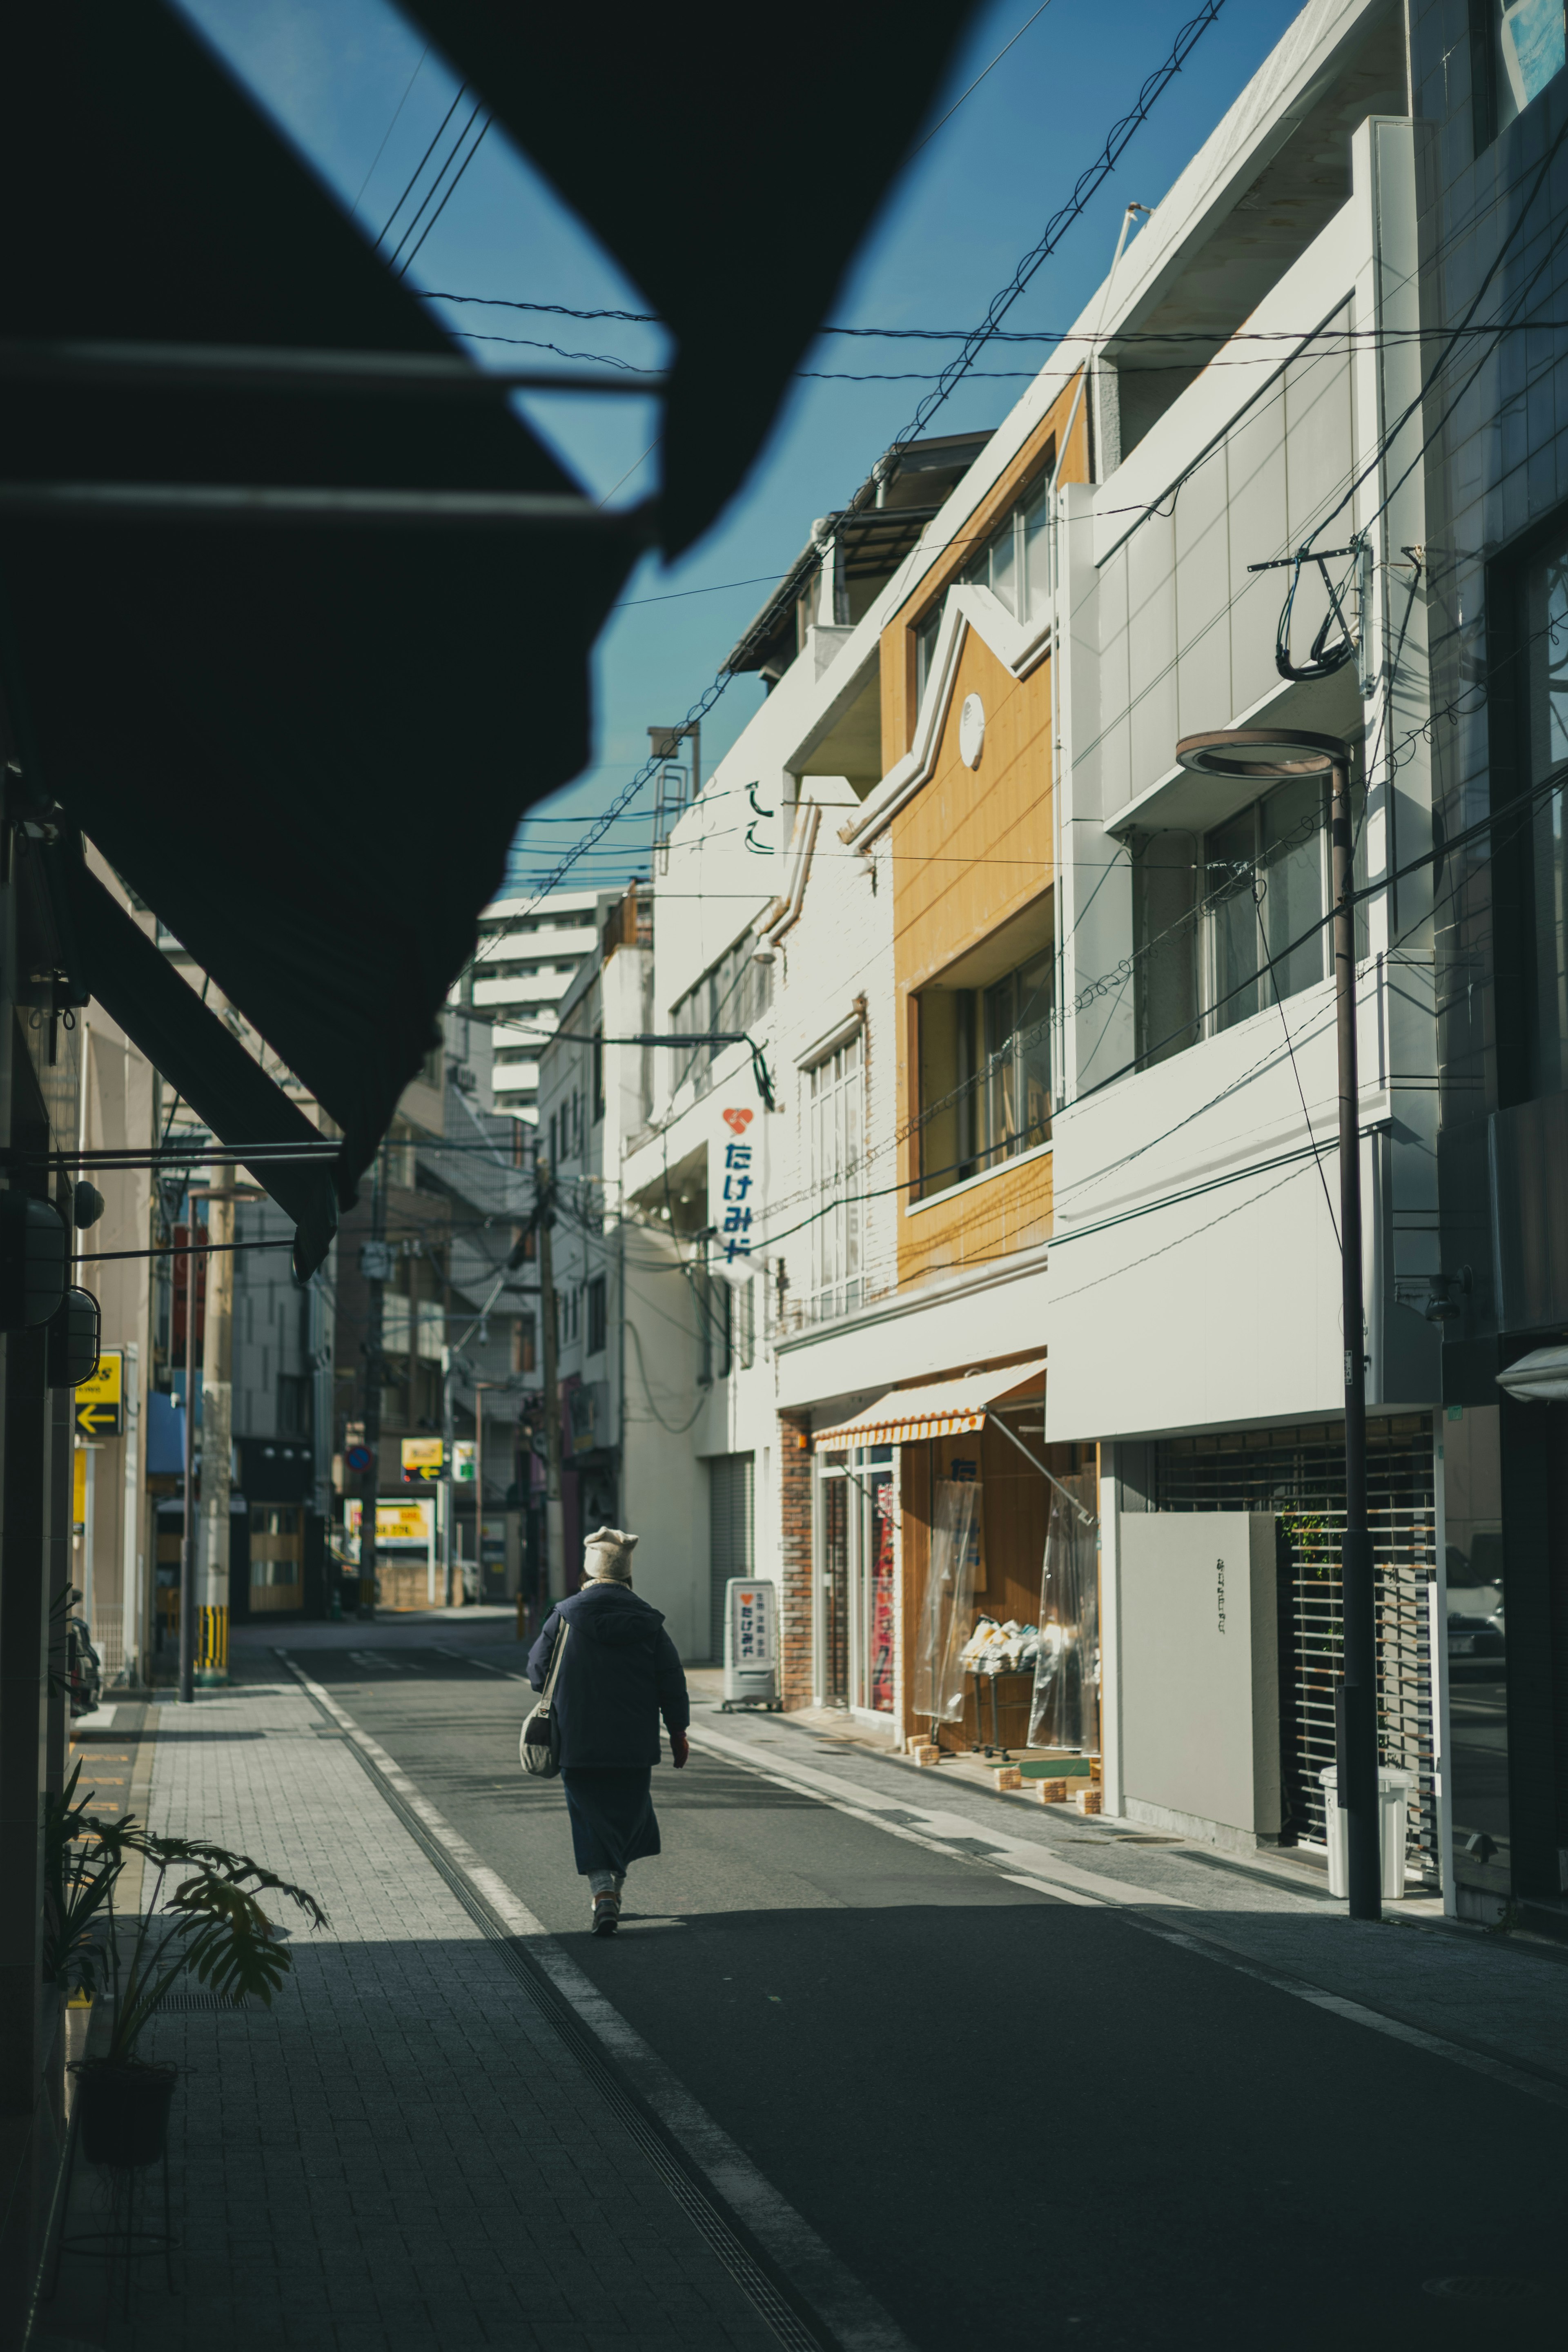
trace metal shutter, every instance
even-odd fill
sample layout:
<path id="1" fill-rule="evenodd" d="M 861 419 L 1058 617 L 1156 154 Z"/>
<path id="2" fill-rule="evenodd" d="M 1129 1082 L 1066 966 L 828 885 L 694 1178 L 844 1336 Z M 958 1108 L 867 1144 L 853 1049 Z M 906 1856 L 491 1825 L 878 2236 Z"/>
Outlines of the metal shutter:
<path id="1" fill-rule="evenodd" d="M 749 1453 L 714 1458 L 710 1461 L 710 1658 L 714 1664 L 722 1664 L 726 1586 L 730 1579 L 750 1577 L 753 1569 L 752 1519 L 753 1497 L 753 1455 Z"/>
<path id="2" fill-rule="evenodd" d="M 1342 1423 L 1162 1441 L 1155 1445 L 1157 1510 L 1274 1510 L 1281 1523 L 1281 1762 L 1290 1829 L 1299 1840 L 1321 1844 L 1327 1834 L 1319 1770 L 1335 1761 L 1333 1685 L 1341 1670 L 1340 1548 L 1345 1505 Z M 1407 1821 L 1406 1860 L 1432 1887 L 1440 1882 L 1432 1728 L 1427 1587 L 1436 1569 L 1433 1447 L 1429 1418 L 1415 1415 L 1368 1421 L 1368 1487 L 1375 1574 L 1381 1761 L 1411 1770 L 1418 1779 Z"/>

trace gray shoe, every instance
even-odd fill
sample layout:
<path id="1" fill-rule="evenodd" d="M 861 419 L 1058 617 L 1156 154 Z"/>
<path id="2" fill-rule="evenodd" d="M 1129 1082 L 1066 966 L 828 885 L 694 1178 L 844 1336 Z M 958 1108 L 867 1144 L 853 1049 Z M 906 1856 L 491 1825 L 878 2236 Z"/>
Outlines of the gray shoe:
<path id="1" fill-rule="evenodd" d="M 613 1893 L 605 1893 L 595 1896 L 593 1907 L 592 1931 L 595 1936 L 604 1937 L 613 1936 L 617 1930 L 620 1919 L 621 1908 L 619 1895 Z"/>

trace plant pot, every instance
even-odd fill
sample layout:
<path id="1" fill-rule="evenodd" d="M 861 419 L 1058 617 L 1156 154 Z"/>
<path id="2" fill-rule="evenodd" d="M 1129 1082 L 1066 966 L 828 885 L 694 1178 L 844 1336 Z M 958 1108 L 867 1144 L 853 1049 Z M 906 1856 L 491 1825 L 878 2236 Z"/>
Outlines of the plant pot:
<path id="1" fill-rule="evenodd" d="M 165 2151 L 169 2113 L 177 2071 L 172 2063 L 113 2063 L 89 2059 L 78 2068 L 82 2148 L 89 2161 L 124 2168 L 150 2166 L 162 2158 Z"/>

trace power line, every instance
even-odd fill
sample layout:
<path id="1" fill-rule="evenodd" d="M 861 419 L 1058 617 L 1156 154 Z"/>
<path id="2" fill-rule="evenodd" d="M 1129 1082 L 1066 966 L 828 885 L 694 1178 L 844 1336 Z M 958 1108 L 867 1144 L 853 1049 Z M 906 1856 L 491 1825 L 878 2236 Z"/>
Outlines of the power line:
<path id="1" fill-rule="evenodd" d="M 970 334 L 918 409 L 900 440 L 918 438 L 968 371 L 987 341 L 1109 175 L 1136 131 L 1205 30 L 1216 20 L 1225 0 L 1207 0 L 1203 10 L 1181 27 L 1169 58 L 1142 84 L 1133 108 L 1112 126 L 1100 158 L 1080 175 L 1067 203 L 1050 218 L 1041 237 L 1018 266 L 1007 286 L 993 299 L 983 324 Z"/>
<path id="2" fill-rule="evenodd" d="M 351 217 L 356 216 L 363 198 L 430 51 L 431 44 L 426 43 L 395 112 L 357 193 L 351 210 Z"/>
<path id="3" fill-rule="evenodd" d="M 398 274 L 404 276 L 436 226 L 471 163 L 491 126 L 493 117 L 487 117 L 461 165 L 454 176 L 430 220 L 401 266 Z"/>
<path id="4" fill-rule="evenodd" d="M 406 227 L 400 235 L 397 245 L 391 256 L 392 262 L 399 276 L 403 275 L 413 257 L 424 241 L 423 236 L 405 258 L 404 249 L 462 149 L 464 142 L 482 110 L 482 100 L 477 100 L 467 121 L 463 125 Z"/>
<path id="5" fill-rule="evenodd" d="M 1045 12 L 1051 0 L 1040 0 L 1040 4 L 940 119 L 909 152 L 905 164 L 924 149 L 966 101 L 973 92 Z"/>
<path id="6" fill-rule="evenodd" d="M 468 87 L 465 81 L 459 85 L 441 122 L 375 240 L 374 249 L 379 249 L 392 228 L 393 224 L 417 182 Z"/>

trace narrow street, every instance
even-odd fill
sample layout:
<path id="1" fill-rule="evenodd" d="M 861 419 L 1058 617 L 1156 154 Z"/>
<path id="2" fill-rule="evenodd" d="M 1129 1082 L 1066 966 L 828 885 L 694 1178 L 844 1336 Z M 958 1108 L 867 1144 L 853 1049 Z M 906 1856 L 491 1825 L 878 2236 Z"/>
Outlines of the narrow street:
<path id="1" fill-rule="evenodd" d="M 703 2110 L 761 2174 L 744 2218 L 766 2255 L 772 2196 L 801 2216 L 895 2327 L 851 2310 L 797 2340 L 928 2347 L 973 2341 L 1111 2346 L 1502 2343 L 1547 2305 L 1521 2247 L 1550 2243 L 1563 2193 L 1564 1963 L 1468 1935 L 1350 1924 L 1310 1873 L 1261 1861 L 1258 1868 L 1071 1817 L 1045 1817 L 770 1718 L 734 1718 L 699 1702 L 689 1770 L 655 1775 L 666 1852 L 636 1871 L 619 1937 L 591 1938 L 558 1783 L 527 1781 L 517 1768 L 520 1652 L 458 1627 L 405 1625 L 245 1656 L 241 1688 L 202 1703 L 195 1725 L 165 1707 L 153 1801 L 183 1750 L 210 1820 L 277 1754 L 268 1706 L 314 1710 L 313 1759 L 369 1743 L 356 1805 L 279 1819 L 274 1865 L 309 1878 L 335 1914 L 334 1872 L 388 1832 L 402 1782 L 425 1804 L 424 1842 L 454 1832 L 468 1884 L 493 1871 L 603 2000 L 576 1999 L 602 2048 L 627 2025 L 663 2065 L 664 2125 L 700 2168 Z M 556 2345 L 624 2341 L 531 2309 L 540 2283 L 531 2261 L 495 2291 L 516 2296 L 509 2341 Z M 397 2252 L 409 2280 L 444 2258 L 436 2213 Z M 135 2346 L 168 2338 L 146 2322 L 175 2308 L 139 2289 Z M 342 2342 L 325 2310 L 289 2341 Z M 686 2227 L 654 2191 L 655 2230 L 684 2242 Z M 303 1999 L 326 1938 L 300 1939 Z M 437 2325 L 413 2327 L 410 2342 L 480 2341 Z M 437 2113 L 444 2084 L 421 2076 L 416 2104 Z M 747 2341 L 715 2319 L 689 2343 Z M 340 2217 L 346 2257 L 360 2231 L 350 2201 Z"/>

